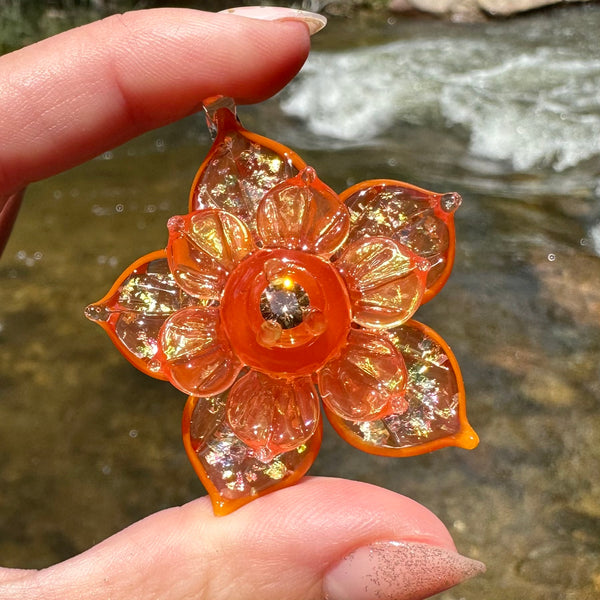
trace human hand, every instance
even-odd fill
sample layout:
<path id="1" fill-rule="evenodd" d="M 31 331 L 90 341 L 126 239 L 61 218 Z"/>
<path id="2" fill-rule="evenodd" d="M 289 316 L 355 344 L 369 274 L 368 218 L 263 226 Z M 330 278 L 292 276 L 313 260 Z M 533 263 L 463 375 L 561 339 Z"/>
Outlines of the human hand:
<path id="1" fill-rule="evenodd" d="M 439 520 L 425 508 L 405 497 L 371 485 L 338 479 L 306 478 L 301 483 L 262 497 L 224 517 L 214 517 L 208 497 L 200 498 L 182 506 L 161 511 L 129 527 L 80 555 L 65 562 L 41 571 L 0 570 L 0 600 L 151 600 L 316 600 L 324 598 L 331 600 L 418 600 L 452 586 L 482 571 L 482 564 L 457 554 L 449 534 Z"/>
<path id="2" fill-rule="evenodd" d="M 309 478 L 299 484 L 258 499 L 227 517 L 214 517 L 207 497 L 152 515 L 71 560 L 38 572 L 0 568 L 0 600 L 143 599 L 312 599 L 348 600 L 373 598 L 418 599 L 445 589 L 483 570 L 482 564 L 457 555 L 447 530 L 427 509 L 394 493 L 364 484 L 335 479 Z M 0 95 L 3 107 L 0 122 L 0 225 L 6 232 L 22 189 L 29 183 L 78 164 L 134 136 L 194 112 L 205 97 L 221 94 L 235 97 L 239 103 L 263 100 L 284 86 L 303 64 L 309 49 L 308 29 L 297 21 L 268 22 L 193 11 L 166 9 L 126 14 L 68 32 L 0 59 Z"/>

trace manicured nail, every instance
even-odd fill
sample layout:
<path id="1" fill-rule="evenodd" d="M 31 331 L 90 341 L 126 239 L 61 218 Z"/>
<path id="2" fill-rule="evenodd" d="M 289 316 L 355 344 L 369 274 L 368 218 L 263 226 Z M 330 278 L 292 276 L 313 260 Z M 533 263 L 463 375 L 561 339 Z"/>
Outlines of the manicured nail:
<path id="1" fill-rule="evenodd" d="M 323 590 L 325 600 L 421 600 L 456 585 L 485 571 L 485 564 L 443 548 L 421 543 L 393 542 L 376 543 L 358 549 L 345 557 L 327 573 L 324 579 Z"/>
<path id="2" fill-rule="evenodd" d="M 327 19 L 323 16 L 319 14 L 302 10 L 283 7 L 263 6 L 244 6 L 224 10 L 220 12 L 254 19 L 272 21 L 283 21 L 287 20 L 298 21 L 305 23 L 309 30 L 311 36 L 325 27 L 327 23 Z"/>

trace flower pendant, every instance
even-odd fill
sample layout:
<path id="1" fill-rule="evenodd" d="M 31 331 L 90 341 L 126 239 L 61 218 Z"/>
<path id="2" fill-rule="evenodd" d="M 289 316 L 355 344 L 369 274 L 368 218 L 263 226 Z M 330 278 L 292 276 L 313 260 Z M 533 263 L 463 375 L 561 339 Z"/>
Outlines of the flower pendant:
<path id="1" fill-rule="evenodd" d="M 168 380 L 189 397 L 183 414 L 183 439 L 190 461 L 210 494 L 216 514 L 223 515 L 268 492 L 293 484 L 306 473 L 318 453 L 322 432 L 322 409 L 335 429 L 348 443 L 369 453 L 393 456 L 415 455 L 451 445 L 472 449 L 479 441 L 466 419 L 465 393 L 458 365 L 448 345 L 428 327 L 411 319 L 419 306 L 436 295 L 447 279 L 453 264 L 455 240 L 453 214 L 462 201 L 457 193 L 437 194 L 394 180 L 367 180 L 337 195 L 290 149 L 244 129 L 236 118 L 234 101 L 219 96 L 204 103 L 214 142 L 191 187 L 189 214 L 170 218 L 168 248 L 144 256 L 125 271 L 102 300 L 87 307 L 86 316 L 103 327 L 127 360 L 152 377 Z"/>

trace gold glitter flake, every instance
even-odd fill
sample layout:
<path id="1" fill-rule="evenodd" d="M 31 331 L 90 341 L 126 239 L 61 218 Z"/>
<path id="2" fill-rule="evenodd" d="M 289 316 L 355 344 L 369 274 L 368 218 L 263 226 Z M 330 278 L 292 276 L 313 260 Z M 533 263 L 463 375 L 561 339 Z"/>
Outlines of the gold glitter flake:
<path id="1" fill-rule="evenodd" d="M 274 460 L 273 462 L 268 465 L 264 472 L 270 478 L 275 480 L 279 480 L 283 478 L 287 473 L 287 469 L 286 465 L 282 462 L 278 460 Z"/>

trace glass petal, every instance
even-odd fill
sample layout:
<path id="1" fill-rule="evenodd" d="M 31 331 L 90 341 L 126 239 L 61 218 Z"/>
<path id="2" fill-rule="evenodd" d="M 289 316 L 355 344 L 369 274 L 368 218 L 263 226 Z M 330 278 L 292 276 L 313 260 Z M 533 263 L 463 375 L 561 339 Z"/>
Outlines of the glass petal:
<path id="1" fill-rule="evenodd" d="M 420 306 L 425 287 L 430 263 L 389 238 L 368 237 L 356 241 L 348 246 L 334 264 L 345 280 L 352 300 L 353 320 L 363 326 L 373 328 L 388 328 L 402 323 L 409 319 Z"/>
<path id="2" fill-rule="evenodd" d="M 324 256 L 331 256 L 344 242 L 349 232 L 350 220 L 348 211 L 335 192 L 318 179 L 313 168 L 307 167 L 296 176 L 280 184 L 268 192 L 258 207 L 257 220 L 258 234 L 265 247 L 282 247 L 307 251 Z"/>
<path id="3" fill-rule="evenodd" d="M 135 366 L 142 371 L 154 377 L 162 379 L 166 378 L 156 357 L 160 330 L 166 319 L 179 310 L 193 303 L 194 299 L 189 296 L 178 286 L 169 269 L 165 251 L 161 250 L 143 257 L 127 268 L 117 280 L 107 295 L 100 301 L 87 307 L 85 313 L 88 318 L 98 323 L 108 334 L 121 353 Z"/>
<path id="4" fill-rule="evenodd" d="M 245 130 L 236 118 L 230 107 L 216 103 L 213 111 L 209 105 L 205 107 L 212 127 L 216 129 L 216 136 L 210 152 L 197 173 L 190 195 L 190 211 L 207 208 L 222 209 L 236 216 L 249 227 L 252 235 L 256 235 L 256 213 L 258 205 L 266 192 L 279 183 L 295 175 L 306 166 L 303 160 L 290 149 L 274 141 Z"/>
<path id="5" fill-rule="evenodd" d="M 408 374 L 405 398 L 408 406 L 404 412 L 392 414 L 378 420 L 357 422 L 342 418 L 336 414 L 325 405 L 328 417 L 333 426 L 344 439 L 354 446 L 370 453 L 393 456 L 405 456 L 421 454 L 447 446 L 458 446 L 472 450 L 478 443 L 478 437 L 467 421 L 464 388 L 459 368 L 455 358 L 447 344 L 431 329 L 415 321 L 410 321 L 388 333 L 394 345 L 403 354 Z"/>
<path id="6" fill-rule="evenodd" d="M 190 307 L 177 312 L 166 321 L 162 329 L 160 339 L 160 352 L 158 356 L 162 364 L 163 371 L 175 387 L 188 394 L 206 396 L 220 393 L 232 385 L 241 369 L 242 365 L 233 353 L 220 323 L 218 307 Z"/>
<path id="7" fill-rule="evenodd" d="M 318 378 L 319 392 L 326 407 L 340 418 L 355 421 L 370 421 L 406 408 L 404 397 L 406 378 L 406 371 L 402 356 L 384 334 L 376 334 L 358 330 L 351 330 L 348 337 L 348 343 L 339 356 L 328 363 L 319 371 Z"/>
<path id="8" fill-rule="evenodd" d="M 227 418 L 230 426 L 236 435 L 253 450 L 257 458 L 266 462 L 270 461 L 275 455 L 292 450 L 305 443 L 312 437 L 318 425 L 319 417 L 319 399 L 315 388 L 310 377 L 300 377 L 292 380 L 276 379 L 264 374 L 252 370 L 235 384 L 229 395 L 227 407 Z"/>
<path id="9" fill-rule="evenodd" d="M 449 276 L 454 260 L 455 245 L 454 212 L 461 204 L 461 198 L 457 193 L 437 194 L 402 182 L 391 180 L 373 180 L 360 183 L 343 192 L 340 197 L 346 204 L 351 214 L 351 226 L 349 242 L 355 241 L 367 236 L 389 237 L 430 262 L 431 268 L 428 274 L 426 290 L 422 302 L 430 300 L 443 286 Z"/>
<path id="10" fill-rule="evenodd" d="M 294 449 L 277 455 L 267 462 L 259 460 L 252 449 L 236 436 L 224 417 L 228 392 L 208 398 L 189 397 L 183 416 L 183 438 L 188 457 L 211 497 L 215 514 L 225 515 L 256 498 L 296 482 L 308 471 L 318 453 L 322 436 L 322 428 L 320 419 L 311 437 Z"/>
<path id="11" fill-rule="evenodd" d="M 169 234 L 167 254 L 171 271 L 179 285 L 188 293 L 201 299 L 218 300 L 224 287 L 228 275 L 243 258 L 255 248 L 249 230 L 239 219 L 224 211 L 209 209 L 194 212 L 184 216 L 174 216 L 168 222 Z"/>

